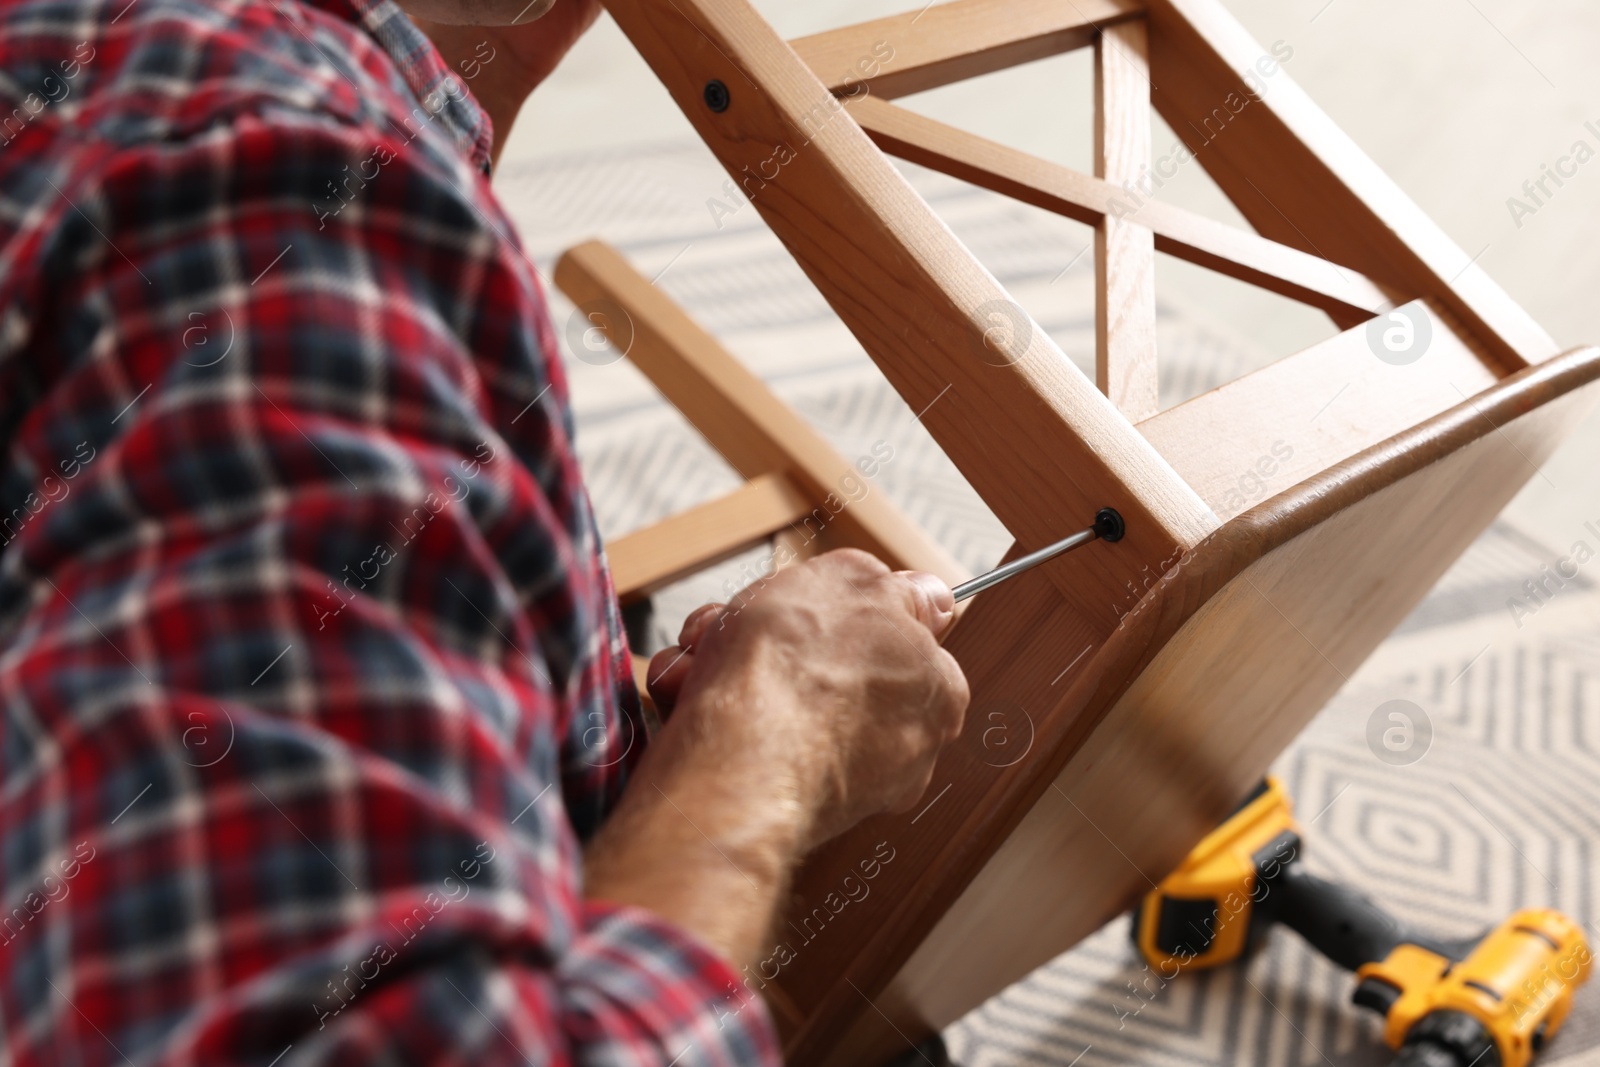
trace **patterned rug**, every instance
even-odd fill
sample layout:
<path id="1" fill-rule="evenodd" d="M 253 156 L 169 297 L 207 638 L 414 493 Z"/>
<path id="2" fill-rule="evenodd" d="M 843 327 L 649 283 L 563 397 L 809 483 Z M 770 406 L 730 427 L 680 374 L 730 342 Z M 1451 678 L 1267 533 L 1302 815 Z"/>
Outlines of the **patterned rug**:
<path id="1" fill-rule="evenodd" d="M 1600 886 L 1593 844 L 1600 841 L 1600 601 L 1588 570 L 1533 600 L 1527 590 L 1575 546 L 1546 545 L 1502 521 L 1489 530 L 1276 764 L 1307 827 L 1306 861 L 1315 872 L 1361 888 L 1405 921 L 1440 936 L 1467 937 L 1522 907 L 1556 906 L 1594 933 Z M 753 210 L 729 192 L 721 171 L 699 143 L 678 143 L 510 168 L 496 182 L 545 277 L 562 248 L 596 235 L 613 243 L 747 362 L 849 457 L 887 440 L 896 452 L 875 483 L 975 572 L 993 565 L 1010 538 L 877 372 Z M 945 1035 L 955 1061 L 963 1065 L 1360 1067 L 1389 1063 L 1375 1019 L 1349 1004 L 1351 980 L 1282 930 L 1245 965 L 1162 984 L 1143 970 L 1130 947 L 1124 918 L 960 1020 Z M 735 487 L 738 479 L 628 364 L 568 352 L 583 461 L 603 531 L 614 538 Z M 971 249 L 1084 370 L 1092 367 L 1094 326 L 1088 229 L 909 166 L 906 174 Z M 1272 359 L 1199 309 L 1162 295 L 1157 326 L 1166 406 Z M 1539 1062 L 1550 1067 L 1600 1064 L 1600 982 L 1580 992 L 1573 1018 Z M 1367 736 L 1380 704 L 1409 701 L 1427 724 L 1405 762 L 1381 759 Z M 717 598 L 745 561 L 735 560 L 657 597 L 662 638 L 694 605 Z M 559 328 L 572 307 L 551 293 Z M 1599 505 L 1587 549 L 1600 552 Z"/>

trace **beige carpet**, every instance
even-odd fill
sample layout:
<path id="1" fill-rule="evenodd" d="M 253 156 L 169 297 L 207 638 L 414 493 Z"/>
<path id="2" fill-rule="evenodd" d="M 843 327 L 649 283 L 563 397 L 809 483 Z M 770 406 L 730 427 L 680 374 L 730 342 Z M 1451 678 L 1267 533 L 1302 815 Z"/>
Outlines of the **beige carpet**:
<path id="1" fill-rule="evenodd" d="M 1404 919 L 1444 936 L 1465 936 L 1524 906 L 1559 906 L 1591 930 L 1600 898 L 1594 844 L 1600 841 L 1600 601 L 1588 569 L 1535 612 L 1515 620 L 1507 602 L 1569 549 L 1503 523 L 1488 532 L 1277 764 L 1307 819 L 1321 812 L 1307 834 L 1307 860 L 1316 871 L 1361 886 Z M 671 141 L 640 148 L 512 165 L 497 180 L 543 268 L 568 244 L 601 231 L 766 378 L 848 456 L 887 440 L 896 452 L 875 483 L 974 570 L 990 567 L 1010 540 L 748 207 L 718 224 L 706 202 L 719 196 L 723 177 L 697 142 Z M 1374 1065 L 1388 1063 L 1373 1021 L 1348 1004 L 1351 981 L 1281 930 L 1249 965 L 1133 993 L 1143 978 L 1122 919 L 969 1015 L 946 1034 L 957 1062 L 966 1065 Z M 581 454 L 603 530 L 614 537 L 734 487 L 735 477 L 627 364 L 569 360 L 579 412 Z M 911 179 L 987 265 L 1082 367 L 1093 358 L 1093 305 L 1085 229 L 914 169 Z M 1165 403 L 1170 404 L 1271 358 L 1205 313 L 1165 297 L 1158 330 Z M 1404 766 L 1382 762 L 1367 745 L 1367 723 L 1379 704 L 1411 700 L 1432 723 L 1432 745 L 1418 761 Z M 1553 1066 L 1600 1062 L 1600 990 L 1584 989 L 1575 1016 L 1542 1061 Z M 719 596 L 737 561 L 658 597 L 658 615 L 671 628 L 694 605 Z M 571 307 L 555 297 L 559 327 Z M 1579 531 L 1599 551 L 1600 532 Z"/>

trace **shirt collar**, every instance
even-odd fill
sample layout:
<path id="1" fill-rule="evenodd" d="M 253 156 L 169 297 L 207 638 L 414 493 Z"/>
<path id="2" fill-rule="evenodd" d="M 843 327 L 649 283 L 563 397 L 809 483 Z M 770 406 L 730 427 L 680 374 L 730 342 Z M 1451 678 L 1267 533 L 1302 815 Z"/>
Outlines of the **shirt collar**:
<path id="1" fill-rule="evenodd" d="M 393 0 L 301 0 L 308 4 L 340 15 L 360 24 L 387 54 L 418 101 L 444 125 L 462 150 L 485 174 L 489 173 L 493 138 L 492 123 L 460 78 L 452 72 L 431 42 Z"/>

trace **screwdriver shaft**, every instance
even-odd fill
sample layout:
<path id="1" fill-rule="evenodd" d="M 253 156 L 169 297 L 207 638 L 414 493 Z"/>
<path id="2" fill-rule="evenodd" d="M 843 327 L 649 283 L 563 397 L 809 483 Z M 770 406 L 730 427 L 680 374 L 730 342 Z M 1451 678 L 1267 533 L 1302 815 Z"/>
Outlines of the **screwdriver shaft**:
<path id="1" fill-rule="evenodd" d="M 1090 527 L 1063 540 L 1008 563 L 959 585 L 953 589 L 954 601 L 960 602 L 1016 575 L 1027 571 L 1064 553 L 1096 539 L 1099 535 L 1097 527 Z"/>

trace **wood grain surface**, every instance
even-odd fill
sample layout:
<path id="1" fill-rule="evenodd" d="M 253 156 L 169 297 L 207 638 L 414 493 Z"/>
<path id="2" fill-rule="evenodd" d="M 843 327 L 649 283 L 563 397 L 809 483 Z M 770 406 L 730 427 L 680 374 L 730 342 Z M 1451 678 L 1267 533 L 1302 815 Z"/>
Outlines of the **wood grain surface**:
<path id="1" fill-rule="evenodd" d="M 1117 211 L 1101 216 L 1095 228 L 1096 309 L 1096 384 L 1131 422 L 1141 422 L 1160 411 L 1156 341 L 1155 244 L 1151 228 Z M 1151 112 L 1147 36 L 1143 19 L 1134 19 L 1103 28 L 1095 44 L 1095 176 L 1113 185 L 1136 184 L 1145 179 L 1151 164 Z"/>
<path id="2" fill-rule="evenodd" d="M 1472 351 L 1446 317 L 1422 300 L 1401 306 L 1396 312 L 1431 323 L 1432 340 L 1414 362 L 1395 366 L 1378 358 L 1367 327 L 1358 327 L 1194 398 L 1140 424 L 1139 429 L 1224 521 L 1285 490 L 1481 392 L 1498 380 L 1493 368 Z"/>
<path id="3" fill-rule="evenodd" d="M 792 47 L 833 91 L 855 95 L 864 91 L 886 99 L 917 92 L 1091 45 L 1099 28 L 1139 15 L 1144 4 L 1126 0 L 955 0 L 795 40 Z"/>

